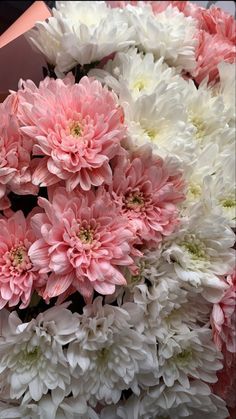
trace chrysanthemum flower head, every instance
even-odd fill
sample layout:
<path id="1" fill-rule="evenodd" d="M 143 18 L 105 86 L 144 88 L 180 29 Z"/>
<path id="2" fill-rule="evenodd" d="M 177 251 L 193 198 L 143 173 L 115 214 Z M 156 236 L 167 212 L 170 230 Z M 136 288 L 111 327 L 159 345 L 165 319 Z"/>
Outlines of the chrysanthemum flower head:
<path id="1" fill-rule="evenodd" d="M 53 194 L 52 203 L 43 198 L 39 198 L 39 204 L 46 212 L 37 214 L 32 219 L 33 228 L 38 235 L 38 239 L 30 248 L 30 257 L 41 272 L 51 272 L 43 296 L 46 299 L 62 294 L 72 285 L 85 297 L 91 297 L 94 290 L 102 294 L 112 294 L 115 290 L 115 284 L 125 284 L 126 280 L 119 270 L 119 266 L 135 266 L 132 257 L 133 248 L 132 244 L 134 240 L 135 234 L 128 221 L 122 217 L 117 206 L 108 193 L 101 186 L 96 192 L 92 191 L 85 193 L 78 192 L 69 194 L 62 188 L 57 188 Z"/>
<path id="2" fill-rule="evenodd" d="M 128 220 L 130 224 L 136 231 L 138 241 L 151 245 L 161 243 L 163 236 L 169 236 L 175 229 L 178 222 L 178 212 L 176 204 L 184 199 L 184 183 L 180 173 L 178 173 L 173 176 L 164 160 L 158 157 L 152 156 L 150 148 L 141 148 L 129 158 L 128 156 L 122 160 L 118 158 L 114 170 L 113 182 L 110 188 L 111 193 L 123 217 Z"/>
<path id="3" fill-rule="evenodd" d="M 156 58 L 163 57 L 169 66 L 173 66 L 180 70 L 190 71 L 194 69 L 196 64 L 195 57 L 195 48 L 197 44 L 196 33 L 196 21 L 190 17 L 187 17 L 176 8 L 168 7 L 160 13 L 154 14 L 150 5 L 143 4 L 142 7 L 137 7 L 128 5 L 124 10 L 128 17 L 131 25 L 133 25 L 136 30 L 136 45 L 139 45 L 139 48 L 146 52 L 152 52 Z"/>
<path id="4" fill-rule="evenodd" d="M 233 274 L 228 276 L 227 279 L 228 288 L 226 290 L 222 298 L 218 303 L 214 304 L 212 313 L 211 318 L 211 324 L 212 324 L 214 340 L 217 345 L 221 350 L 224 346 L 227 352 L 236 353 L 236 271 L 234 271 Z"/>
<path id="5" fill-rule="evenodd" d="M 35 194 L 37 191 L 37 187 L 31 184 L 31 172 L 30 168 L 31 164 L 30 159 L 30 155 L 32 148 L 32 140 L 21 133 L 18 119 L 14 110 L 14 102 L 17 100 L 14 93 L 7 98 L 3 104 L 0 104 L 0 118 L 1 122 L 0 127 L 0 209 L 4 209 L 10 206 L 10 203 L 7 197 L 7 193 L 11 191 L 21 195 L 28 194 Z"/>
<path id="6" fill-rule="evenodd" d="M 234 63 L 236 59 L 236 47 L 226 38 L 224 38 L 217 34 L 212 35 L 207 32 L 201 29 L 198 33 L 198 46 L 196 50 L 196 54 L 197 64 L 196 68 L 192 71 L 192 75 L 195 81 L 199 84 L 207 77 L 210 82 L 217 82 L 219 78 L 218 65 L 223 61 L 229 63 Z"/>
<path id="7" fill-rule="evenodd" d="M 108 7 L 104 1 L 95 1 L 91 2 L 85 1 L 57 1 L 52 17 L 46 22 L 40 22 L 36 24 L 36 27 L 29 32 L 28 37 L 29 41 L 38 49 L 42 52 L 50 63 L 55 66 L 57 75 L 72 69 L 77 64 L 83 65 L 92 63 L 100 60 L 114 52 L 119 51 L 134 43 L 134 29 L 128 25 L 127 19 L 121 10 Z"/>
<path id="8" fill-rule="evenodd" d="M 68 191 L 73 190 L 78 184 L 85 190 L 89 190 L 92 185 L 98 186 L 102 184 L 111 182 L 112 173 L 108 162 L 116 152 L 124 133 L 123 118 L 123 113 L 116 100 L 116 96 L 101 85 L 98 81 L 85 77 L 77 84 L 73 84 L 73 77 L 68 77 L 63 81 L 58 79 L 54 80 L 47 78 L 37 88 L 32 82 L 23 84 L 24 89 L 19 91 L 19 109 L 18 113 L 24 127 L 22 130 L 35 139 L 33 154 L 42 157 L 38 162 L 36 169 L 33 175 L 33 183 L 37 185 L 48 186 L 64 179 Z"/>
<path id="9" fill-rule="evenodd" d="M 18 399 L 23 396 L 38 402 L 44 394 L 51 390 L 53 395 L 59 393 L 59 399 L 67 394 L 70 382 L 70 375 L 68 371 L 65 355 L 63 352 L 63 345 L 68 344 L 74 337 L 76 326 L 73 320 L 73 314 L 63 306 L 58 307 L 54 307 L 38 315 L 39 316 L 27 323 L 22 323 L 16 312 L 9 313 L 5 310 L 0 311 L 1 331 L 0 354 L 0 369 L 1 373 L 0 382 L 2 387 L 2 381 L 5 380 L 5 384 L 9 387 L 9 395 L 12 400 Z"/>
<path id="10" fill-rule="evenodd" d="M 42 286 L 45 281 L 45 275 L 39 274 L 38 270 L 34 265 L 29 255 L 29 248 L 35 240 L 35 236 L 30 226 L 29 218 L 26 219 L 21 211 L 15 213 L 8 219 L 4 217 L 0 218 L 0 308 L 3 308 L 7 304 L 11 307 L 21 303 L 20 308 L 24 308 L 29 304 L 31 296 L 35 288 Z"/>

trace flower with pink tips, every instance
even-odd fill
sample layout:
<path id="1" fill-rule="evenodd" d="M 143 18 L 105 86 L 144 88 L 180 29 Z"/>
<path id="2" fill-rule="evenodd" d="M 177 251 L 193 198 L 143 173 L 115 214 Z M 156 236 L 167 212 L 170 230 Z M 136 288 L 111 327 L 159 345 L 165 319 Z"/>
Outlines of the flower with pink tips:
<path id="1" fill-rule="evenodd" d="M 18 211 L 9 218 L 8 219 L 4 217 L 0 218 L 0 309 L 7 305 L 11 307 L 15 306 L 19 303 L 21 303 L 20 308 L 24 308 L 28 306 L 33 292 L 36 288 L 40 288 L 43 284 L 46 278 L 46 275 L 39 274 L 32 261 L 29 256 L 29 248 L 35 240 L 35 236 L 31 228 L 30 229 L 29 217 L 25 218 L 22 212 Z"/>
<path id="2" fill-rule="evenodd" d="M 207 32 L 200 30 L 198 34 L 198 47 L 196 51 L 197 66 L 193 72 L 192 75 L 195 81 L 200 84 L 207 76 L 210 82 L 217 82 L 219 77 L 218 65 L 223 61 L 229 63 L 234 63 L 236 59 L 236 47 L 226 38 L 224 38 L 217 34 L 212 35 Z"/>
<path id="3" fill-rule="evenodd" d="M 153 156 L 150 149 L 144 147 L 141 148 L 129 158 L 128 154 L 124 159 L 117 158 L 114 167 L 113 184 L 108 188 L 122 215 L 136 231 L 138 243 L 144 243 L 149 246 L 155 245 L 161 242 L 164 236 L 168 236 L 174 231 L 178 223 L 178 210 L 176 204 L 184 199 L 184 183 L 180 173 L 172 174 L 166 162 L 161 157 Z"/>
<path id="4" fill-rule="evenodd" d="M 30 155 L 32 148 L 32 140 L 21 133 L 18 119 L 14 110 L 15 106 L 16 96 L 13 94 L 6 99 L 4 103 L 0 104 L 0 186 L 0 210 L 2 210 L 10 207 L 10 202 L 7 196 L 10 191 L 20 195 L 31 194 L 36 194 L 38 189 L 36 186 L 32 185 L 31 170 L 31 164 Z"/>
<path id="5" fill-rule="evenodd" d="M 39 198 L 39 204 L 46 212 L 37 214 L 32 217 L 32 226 L 39 238 L 31 247 L 29 253 L 31 259 L 42 274 L 51 272 L 42 297 L 47 300 L 53 297 L 58 296 L 72 289 L 77 290 L 87 299 L 91 297 L 94 290 L 102 294 L 113 294 L 116 285 L 123 285 L 127 282 L 118 267 L 123 266 L 134 267 L 132 255 L 141 254 L 133 249 L 134 232 L 128 222 L 119 213 L 119 209 L 102 186 L 95 192 L 91 190 L 86 193 L 76 191 L 76 192 L 68 194 L 64 188 L 56 188 L 50 202 L 43 198 Z"/>
<path id="6" fill-rule="evenodd" d="M 117 152 L 124 134 L 123 115 L 122 109 L 118 106 L 115 94 L 102 87 L 101 83 L 88 77 L 83 77 L 76 85 L 72 76 L 68 76 L 63 80 L 46 78 L 37 88 L 31 81 L 23 83 L 23 89 L 19 91 L 19 107 L 18 114 L 24 127 L 23 131 L 36 140 L 33 150 L 33 154 L 41 157 L 34 160 L 37 165 L 33 175 L 33 181 L 34 185 L 49 186 L 64 180 L 68 191 L 72 191 L 79 184 L 83 190 L 89 190 L 92 185 L 99 186 L 104 183 L 110 183 L 112 179 L 112 174 L 109 161 Z"/>
<path id="7" fill-rule="evenodd" d="M 212 323 L 214 341 L 221 351 L 225 345 L 227 351 L 232 353 L 236 353 L 236 269 L 233 274 L 227 276 L 228 287 L 223 297 L 219 303 L 214 304 L 212 313 L 211 318 L 211 325 Z"/>

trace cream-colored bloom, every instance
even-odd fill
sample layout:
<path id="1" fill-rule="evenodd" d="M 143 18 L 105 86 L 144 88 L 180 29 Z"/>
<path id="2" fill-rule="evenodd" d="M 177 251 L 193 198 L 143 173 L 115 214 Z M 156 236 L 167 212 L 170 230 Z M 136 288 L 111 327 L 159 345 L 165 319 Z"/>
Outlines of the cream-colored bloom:
<path id="1" fill-rule="evenodd" d="M 138 46 L 146 52 L 152 52 L 156 58 L 163 57 L 168 65 L 176 67 L 179 70 L 183 70 L 190 71 L 194 69 L 196 64 L 195 57 L 195 48 L 197 41 L 195 37 L 196 31 L 196 22 L 193 18 L 184 16 L 177 8 L 169 7 L 161 13 L 155 14 L 152 11 L 151 7 L 148 5 L 142 5 L 142 7 L 135 7 L 128 5 L 125 10 L 130 20 L 131 25 L 135 26 L 136 32 L 136 41 Z"/>
<path id="2" fill-rule="evenodd" d="M 189 388 L 176 384 L 172 387 L 167 387 L 163 384 L 155 387 L 149 390 L 148 394 L 143 397 L 140 408 L 140 414 L 139 419 L 158 419 L 162 418 L 169 419 L 178 419 L 182 418 L 199 419 L 224 419 L 228 417 L 228 412 L 224 401 L 220 398 L 212 394 L 210 388 L 203 381 L 197 380 L 192 380 Z"/>
<path id="3" fill-rule="evenodd" d="M 0 313 L 1 317 L 2 329 L 0 344 L 0 388 L 3 384 L 9 388 L 9 397 L 12 399 L 18 399 L 22 396 L 29 397 L 38 402 L 44 394 L 51 390 L 53 394 L 60 390 L 62 394 L 68 391 L 70 383 L 70 376 L 66 359 L 63 350 L 63 345 L 68 344 L 74 337 L 75 327 L 72 313 L 63 307 L 54 307 L 44 313 L 40 313 L 36 319 L 32 319 L 29 323 L 22 323 L 15 311 L 11 313 L 2 310 Z"/>
<path id="4" fill-rule="evenodd" d="M 121 50 L 134 43 L 134 29 L 129 27 L 126 17 L 121 9 L 112 9 L 108 7 L 104 1 L 95 1 L 91 2 L 83 1 L 58 1 L 56 4 L 56 9 L 53 9 L 53 16 L 46 22 L 37 23 L 35 28 L 28 32 L 28 38 L 34 46 L 44 54 L 49 63 L 55 66 L 57 74 L 60 75 L 68 71 L 78 64 L 83 65 L 92 63 L 98 61 L 114 52 Z"/>
<path id="5" fill-rule="evenodd" d="M 173 67 L 169 67 L 166 63 L 163 62 L 163 56 L 156 61 L 152 53 L 139 53 L 136 48 L 132 48 L 125 52 L 120 52 L 116 54 L 113 60 L 109 60 L 103 69 L 92 69 L 88 74 L 97 78 L 102 82 L 110 86 L 119 95 L 125 89 L 129 91 L 134 100 L 141 96 L 154 93 L 158 85 L 164 80 L 167 84 L 167 88 L 168 90 L 172 89 L 181 91 L 182 78 L 178 75 Z"/>
<path id="6" fill-rule="evenodd" d="M 231 64 L 223 61 L 218 66 L 219 69 L 220 81 L 216 89 L 217 94 L 221 96 L 223 99 L 226 110 L 226 113 L 228 118 L 228 122 L 231 126 L 235 128 L 236 112 L 236 107 L 235 94 L 236 88 L 235 67 L 235 63 Z"/>
<path id="7" fill-rule="evenodd" d="M 176 274 L 180 280 L 192 287 L 192 289 L 202 294 L 204 298 L 211 302 L 216 302 L 220 300 L 223 294 L 226 285 L 221 276 L 226 274 L 232 271 L 234 266 L 235 254 L 231 248 L 234 243 L 234 234 L 223 217 L 200 203 L 188 208 L 188 214 L 182 220 L 182 224 L 177 234 L 173 237 L 172 242 L 166 243 L 165 248 L 162 255 L 168 263 L 173 264 Z"/>
<path id="8" fill-rule="evenodd" d="M 203 380 L 204 382 L 213 383 L 217 381 L 216 371 L 222 368 L 222 364 L 220 360 L 222 357 L 221 352 L 217 350 L 212 338 L 212 333 L 210 329 L 204 328 L 197 328 L 194 330 L 186 330 L 181 333 L 172 334 L 166 337 L 164 341 L 159 343 L 158 349 L 159 369 L 159 375 L 168 387 L 172 387 L 176 381 L 184 387 L 186 388 L 190 388 L 190 382 L 189 377 Z"/>
<path id="9" fill-rule="evenodd" d="M 153 373 L 157 372 L 156 346 L 154 337 L 148 337 L 139 332 L 134 325 L 142 315 L 142 311 L 134 304 L 119 308 L 109 305 L 102 306 L 102 302 L 101 298 L 97 298 L 92 304 L 85 307 L 83 315 L 78 316 L 78 328 L 75 341 L 69 344 L 67 356 L 72 376 L 72 391 L 75 398 L 79 394 L 84 394 L 87 399 L 95 405 L 98 400 L 107 404 L 116 403 L 120 400 L 122 390 L 130 388 L 136 393 L 139 393 L 138 386 L 142 380 L 150 375 L 150 381 L 153 380 Z"/>
<path id="10" fill-rule="evenodd" d="M 135 102 L 130 95 L 124 93 L 120 95 L 120 102 L 124 109 L 125 117 L 125 122 L 128 128 L 127 135 L 128 139 L 127 146 L 133 149 L 137 148 L 145 144 L 149 144 L 152 148 L 154 153 L 161 155 L 163 157 L 170 156 L 181 163 L 183 170 L 193 162 L 195 154 L 195 144 L 192 137 L 193 133 L 192 126 L 188 123 L 186 113 L 178 92 L 175 88 L 168 90 L 168 84 L 164 81 L 157 86 L 155 93 L 139 97 Z"/>

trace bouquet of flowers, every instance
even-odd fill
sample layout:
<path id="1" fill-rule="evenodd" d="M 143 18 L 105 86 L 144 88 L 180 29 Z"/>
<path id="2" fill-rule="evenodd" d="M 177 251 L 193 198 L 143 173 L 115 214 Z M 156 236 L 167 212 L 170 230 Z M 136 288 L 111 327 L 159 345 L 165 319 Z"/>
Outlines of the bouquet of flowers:
<path id="1" fill-rule="evenodd" d="M 221 419 L 229 417 L 236 405 L 233 386 L 236 382 L 236 340 L 235 319 L 236 273 L 234 264 L 235 188 L 235 94 L 236 25 L 233 17 L 215 6 L 207 10 L 187 1 L 58 1 L 52 15 L 47 21 L 38 23 L 28 34 L 29 42 L 45 56 L 48 65 L 44 68 L 45 78 L 37 87 L 31 80 L 20 80 L 18 92 L 11 92 L 0 108 L 0 418 L 49 419 L 156 419 L 164 418 Z"/>

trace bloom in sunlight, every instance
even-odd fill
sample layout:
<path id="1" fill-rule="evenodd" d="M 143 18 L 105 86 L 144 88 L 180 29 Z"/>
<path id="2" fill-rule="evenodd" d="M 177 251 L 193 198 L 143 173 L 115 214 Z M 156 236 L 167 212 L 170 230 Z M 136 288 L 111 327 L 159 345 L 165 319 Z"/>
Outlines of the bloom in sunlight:
<path id="1" fill-rule="evenodd" d="M 31 247 L 29 253 L 32 261 L 42 273 L 50 273 L 43 296 L 46 299 L 57 296 L 68 290 L 71 285 L 87 298 L 91 297 L 94 290 L 102 294 L 112 294 L 115 290 L 115 284 L 126 285 L 126 281 L 118 266 L 135 266 L 131 254 L 135 252 L 132 246 L 135 235 L 134 230 L 127 220 L 120 215 L 119 209 L 105 190 L 101 187 L 95 192 L 91 191 L 84 193 L 77 192 L 68 194 L 64 188 L 57 188 L 54 193 L 51 202 L 43 198 L 39 198 L 39 204 L 45 212 L 34 215 L 32 219 L 32 226 L 39 238 Z"/>
<path id="2" fill-rule="evenodd" d="M 19 92 L 18 116 L 23 126 L 21 129 L 36 141 L 33 150 L 33 154 L 42 157 L 35 160 L 36 169 L 33 174 L 33 184 L 43 186 L 49 186 L 64 180 L 68 191 L 72 190 L 79 184 L 83 190 L 89 190 L 92 185 L 97 186 L 111 182 L 112 174 L 108 161 L 118 152 L 119 144 L 124 134 L 122 110 L 117 103 L 115 94 L 102 87 L 98 81 L 84 77 L 78 84 L 74 84 L 73 77 L 68 76 L 64 81 L 46 78 L 37 88 L 32 82 L 23 82 L 23 88 Z"/>
<path id="3" fill-rule="evenodd" d="M 20 308 L 25 308 L 29 303 L 34 289 L 42 286 L 46 280 L 46 275 L 40 273 L 30 258 L 29 253 L 29 248 L 35 240 L 35 235 L 30 225 L 30 217 L 26 219 L 21 211 L 18 211 L 9 218 L 1 217 L 0 220 L 0 308 L 3 308 L 7 304 L 11 307 L 21 303 Z"/>

